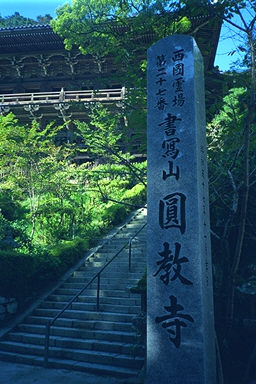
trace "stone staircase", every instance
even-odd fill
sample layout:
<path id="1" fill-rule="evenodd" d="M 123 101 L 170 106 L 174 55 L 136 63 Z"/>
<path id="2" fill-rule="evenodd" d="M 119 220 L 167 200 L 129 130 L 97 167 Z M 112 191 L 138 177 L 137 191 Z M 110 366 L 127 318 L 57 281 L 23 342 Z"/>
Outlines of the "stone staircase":
<path id="1" fill-rule="evenodd" d="M 96 306 L 97 278 L 55 322 L 51 327 L 50 336 L 48 367 L 86 371 L 96 374 L 106 374 L 127 377 L 133 377 L 137 376 L 144 363 L 145 348 L 139 341 L 140 339 L 132 323 L 134 318 L 141 310 L 141 296 L 130 292 L 130 288 L 135 286 L 144 273 L 146 266 L 146 227 L 132 240 L 132 256 L 131 269 L 129 273 L 128 260 L 128 247 L 124 248 L 122 252 L 108 265 L 101 275 L 99 312 Z M 81 262 L 79 268 L 73 271 L 71 275 L 47 295 L 41 303 L 18 324 L 0 339 L 0 360 L 11 361 L 36 365 L 44 365 L 45 330 L 47 322 L 52 319 L 62 310 L 72 297 L 80 291 L 91 279 L 127 242 L 146 222 L 146 209 L 141 209 L 123 226 L 119 228 L 115 234 L 108 238 L 93 252 Z"/>

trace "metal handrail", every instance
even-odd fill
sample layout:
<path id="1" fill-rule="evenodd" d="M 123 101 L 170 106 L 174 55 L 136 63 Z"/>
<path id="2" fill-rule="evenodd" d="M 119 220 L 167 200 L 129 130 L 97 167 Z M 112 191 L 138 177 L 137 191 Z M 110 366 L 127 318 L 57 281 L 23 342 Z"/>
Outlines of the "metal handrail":
<path id="1" fill-rule="evenodd" d="M 143 230 L 147 223 L 145 223 L 122 247 L 101 269 L 82 289 L 78 292 L 54 318 L 48 321 L 46 325 L 45 336 L 44 360 L 45 365 L 47 368 L 48 362 L 49 349 L 50 337 L 50 328 L 55 322 L 72 304 L 76 300 L 93 282 L 93 281 L 97 279 L 97 285 L 96 306 L 96 310 L 99 311 L 100 299 L 100 280 L 101 274 L 116 257 L 128 246 L 129 250 L 128 257 L 129 257 L 128 264 L 129 268 L 129 272 L 131 272 L 131 252 L 132 240 Z"/>
<path id="2" fill-rule="evenodd" d="M 119 101 L 124 99 L 125 95 L 125 88 L 112 89 L 92 90 L 65 91 L 64 89 L 59 90 L 61 91 L 47 92 L 20 93 L 14 94 L 0 94 L 0 105 L 15 105 L 37 103 L 47 103 L 54 104 L 62 102 L 87 102 L 94 101 L 92 102 L 103 101 Z"/>

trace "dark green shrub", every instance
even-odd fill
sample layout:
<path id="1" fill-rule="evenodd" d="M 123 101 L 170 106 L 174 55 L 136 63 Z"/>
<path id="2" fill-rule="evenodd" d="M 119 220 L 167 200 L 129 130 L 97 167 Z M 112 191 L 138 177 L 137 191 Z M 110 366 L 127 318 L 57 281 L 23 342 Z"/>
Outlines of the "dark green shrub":
<path id="1" fill-rule="evenodd" d="M 22 253 L 12 249 L 7 250 L 0 250 L 0 295 L 10 297 L 22 298 L 30 294 L 33 284 L 33 276 L 35 272 L 35 262 L 33 258 L 29 255 Z"/>
<path id="2" fill-rule="evenodd" d="M 53 280 L 61 275 L 60 266 L 61 263 L 59 259 L 53 255 L 47 250 L 41 247 L 37 246 L 38 247 L 33 247 L 32 259 L 35 266 L 34 271 L 32 278 L 33 282 L 32 283 L 35 289 L 40 288 L 44 285 Z"/>
<path id="3" fill-rule="evenodd" d="M 13 194 L 11 191 L 7 190 L 2 190 L 0 193 L 0 210 L 3 215 L 7 220 L 12 221 L 17 219 L 23 217 L 24 213 L 24 209 L 23 209 L 18 201 L 13 199 Z"/>
<path id="4" fill-rule="evenodd" d="M 8 229 L 10 229 L 10 224 L 7 219 L 5 219 L 0 210 L 0 241 L 4 238 Z"/>
<path id="5" fill-rule="evenodd" d="M 28 253 L 15 250 L 0 250 L 0 296 L 15 297 L 20 300 L 25 298 L 57 278 L 82 257 L 86 249 L 86 242 L 80 239 L 77 239 L 56 245 L 50 252 L 43 248 L 39 247 L 35 247 Z"/>
<path id="6" fill-rule="evenodd" d="M 124 220 L 127 214 L 127 210 L 125 206 L 121 204 L 113 203 L 108 203 L 103 212 L 102 217 L 103 222 L 107 225 L 113 225 L 113 226 L 118 224 Z"/>
<path id="7" fill-rule="evenodd" d="M 146 200 L 146 187 L 142 183 L 138 183 L 140 184 L 137 184 L 132 188 L 126 191 L 123 196 L 123 200 L 129 202 L 129 204 L 133 204 L 136 206 L 142 206 L 145 204 Z"/>
<path id="8" fill-rule="evenodd" d="M 62 242 L 51 248 L 50 252 L 55 258 L 59 260 L 59 267 L 58 271 L 61 273 L 65 272 L 68 268 L 75 264 L 84 254 L 85 252 L 88 248 L 88 242 L 84 240 L 78 238 L 73 240 L 69 241 Z"/>

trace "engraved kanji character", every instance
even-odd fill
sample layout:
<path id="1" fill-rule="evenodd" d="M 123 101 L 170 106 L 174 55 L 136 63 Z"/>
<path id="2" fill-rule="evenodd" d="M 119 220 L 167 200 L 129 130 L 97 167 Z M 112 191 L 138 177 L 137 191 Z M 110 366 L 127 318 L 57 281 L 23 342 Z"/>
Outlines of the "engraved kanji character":
<path id="1" fill-rule="evenodd" d="M 173 160 L 174 158 L 175 160 L 179 153 L 179 151 L 176 147 L 176 143 L 180 142 L 180 139 L 175 137 L 171 138 L 169 138 L 164 140 L 162 144 L 162 148 L 165 149 L 165 153 L 161 156 L 164 157 L 170 156 Z"/>
<path id="2" fill-rule="evenodd" d="M 176 121 L 181 121 L 181 118 L 178 118 L 177 116 L 170 113 L 168 113 L 166 118 L 165 118 L 163 122 L 159 123 L 158 126 L 163 126 L 167 129 L 174 128 L 176 128 Z"/>
<path id="3" fill-rule="evenodd" d="M 171 341 L 175 346 L 177 348 L 179 348 L 181 343 L 181 327 L 188 327 L 185 321 L 194 323 L 194 319 L 189 314 L 177 313 L 184 310 L 183 306 L 177 303 L 177 299 L 174 295 L 169 296 L 170 302 L 170 306 L 164 306 L 164 308 L 169 314 L 154 318 L 156 323 L 162 323 L 162 327 L 166 329 L 167 327 L 167 332 L 170 334 L 169 337 Z M 179 320 L 181 319 L 186 321 Z M 173 335 L 174 337 L 170 336 Z"/>
<path id="4" fill-rule="evenodd" d="M 159 72 L 155 75 L 158 77 L 165 75 L 166 75 L 166 68 L 162 67 L 164 68 L 159 68 L 157 71 Z"/>
<path id="5" fill-rule="evenodd" d="M 158 96 L 165 95 L 167 90 L 165 89 L 158 89 L 157 93 L 155 94 Z"/>
<path id="6" fill-rule="evenodd" d="M 182 63 L 178 63 L 174 65 L 173 70 L 173 75 L 176 76 L 184 76 L 184 64 Z"/>
<path id="7" fill-rule="evenodd" d="M 159 84 L 161 87 L 163 83 L 167 81 L 165 78 L 161 77 L 156 81 L 156 84 Z"/>
<path id="8" fill-rule="evenodd" d="M 173 227 L 179 228 L 182 234 L 185 232 L 186 225 L 185 216 L 185 204 L 186 196 L 181 193 L 175 193 L 165 196 L 159 203 L 159 224 L 162 229 L 167 229 Z"/>
<path id="9" fill-rule="evenodd" d="M 178 279 L 185 285 L 192 285 L 193 283 L 181 275 L 181 264 L 189 261 L 187 257 L 183 257 L 179 258 L 180 248 L 181 250 L 181 244 L 176 242 L 175 245 L 175 249 L 174 256 L 170 248 L 170 244 L 166 242 L 163 244 L 164 248 L 163 252 L 157 252 L 162 259 L 156 263 L 160 267 L 153 276 L 157 276 L 160 272 L 164 272 L 160 277 L 160 278 L 166 286 L 169 284 L 170 276 L 171 273 L 174 272 L 172 278 L 171 276 L 171 281 Z"/>
<path id="10" fill-rule="evenodd" d="M 169 129 L 165 129 L 165 131 L 164 131 L 166 136 L 174 136 L 176 132 L 176 129 L 172 128 L 167 128 Z"/>
<path id="11" fill-rule="evenodd" d="M 169 169 L 169 173 L 167 173 L 164 169 L 163 172 L 163 180 L 166 180 L 168 177 L 175 176 L 176 180 L 178 180 L 180 175 L 180 172 L 179 167 L 176 167 L 176 172 L 174 172 L 173 162 L 172 161 L 168 161 Z"/>
<path id="12" fill-rule="evenodd" d="M 166 63 L 166 56 L 163 54 L 158 56 L 157 55 L 156 64 L 158 67 L 162 67 L 166 65 L 167 61 Z"/>
<path id="13" fill-rule="evenodd" d="M 159 110 L 163 111 L 166 105 L 167 105 L 166 100 L 166 99 L 162 97 L 161 96 L 157 102 L 156 106 Z"/>
<path id="14" fill-rule="evenodd" d="M 185 80 L 181 77 L 180 77 L 176 79 L 175 80 L 173 83 L 173 87 L 175 87 L 175 91 L 176 93 L 181 92 L 183 92 L 183 86 L 182 88 L 184 81 Z"/>
<path id="15" fill-rule="evenodd" d="M 173 106 L 177 106 L 176 105 L 181 107 L 183 106 L 185 102 L 185 98 L 183 93 L 179 93 L 178 95 L 175 95 L 172 101 L 173 101 Z"/>
<path id="16" fill-rule="evenodd" d="M 180 50 L 175 51 L 173 54 L 172 60 L 175 61 L 182 61 L 184 58 L 184 49 L 180 49 Z"/>

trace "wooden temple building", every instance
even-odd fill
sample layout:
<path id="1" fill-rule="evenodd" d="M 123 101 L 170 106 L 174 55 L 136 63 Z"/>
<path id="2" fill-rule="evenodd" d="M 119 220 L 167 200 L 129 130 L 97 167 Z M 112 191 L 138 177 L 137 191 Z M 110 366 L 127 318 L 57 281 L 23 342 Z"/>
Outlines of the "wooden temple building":
<path id="1" fill-rule="evenodd" d="M 112 57 L 108 57 L 100 63 L 91 56 L 82 54 L 79 50 L 74 49 L 70 51 L 65 50 L 61 37 L 54 33 L 50 25 L 30 25 L 18 27 L 0 29 L 0 113 L 5 114 L 11 111 L 18 117 L 21 122 L 27 122 L 31 119 L 35 119 L 44 124 L 53 120 L 66 121 L 71 118 L 84 120 L 86 117 L 88 104 L 98 102 L 109 104 L 115 107 L 120 107 L 122 101 L 125 97 L 125 89 L 126 85 L 121 82 L 120 70 Z M 194 18 L 192 22 L 193 35 L 197 42 L 204 58 L 206 78 L 206 88 L 210 82 L 220 32 L 221 22 L 203 16 Z M 152 44 L 154 37 L 151 33 L 140 37 L 144 51 L 140 50 L 142 56 L 146 57 L 146 48 Z"/>

